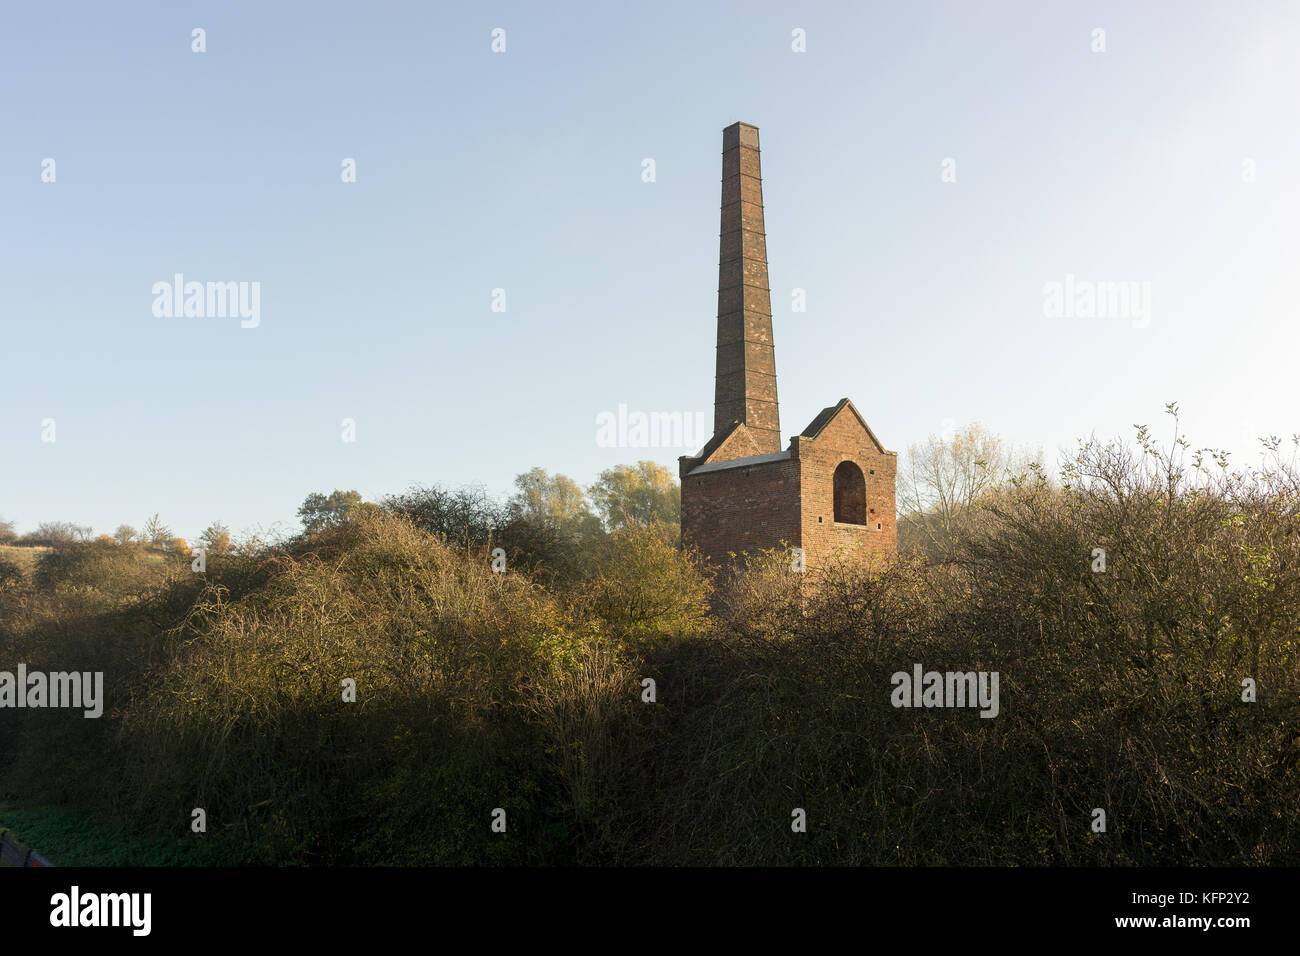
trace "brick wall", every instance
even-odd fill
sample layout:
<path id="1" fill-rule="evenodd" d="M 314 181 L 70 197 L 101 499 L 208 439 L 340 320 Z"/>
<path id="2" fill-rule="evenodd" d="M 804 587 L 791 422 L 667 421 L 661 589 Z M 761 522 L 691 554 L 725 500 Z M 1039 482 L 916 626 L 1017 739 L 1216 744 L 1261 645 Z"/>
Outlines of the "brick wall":
<path id="1" fill-rule="evenodd" d="M 814 438 L 803 436 L 796 438 L 801 469 L 801 537 L 807 568 L 823 567 L 836 552 L 890 554 L 897 551 L 897 533 L 895 491 L 897 453 L 880 450 L 852 412 L 844 411 L 839 414 Z M 833 475 L 840 462 L 851 461 L 861 469 L 866 485 L 866 526 L 834 522 Z"/>
<path id="2" fill-rule="evenodd" d="M 803 435 L 793 438 L 788 459 L 682 475 L 682 541 L 692 544 L 716 563 L 725 563 L 729 552 L 741 553 L 786 545 L 804 548 L 806 569 L 821 569 L 836 557 L 889 555 L 897 552 L 895 488 L 897 453 L 882 450 L 850 405 L 846 405 L 813 436 Z M 862 472 L 866 495 L 866 525 L 834 521 L 834 472 L 844 461 L 852 461 Z M 683 473 L 699 466 L 699 459 L 683 459 Z M 709 460 L 725 460 L 724 446 L 719 446 Z"/>
<path id="3" fill-rule="evenodd" d="M 695 546 L 716 563 L 726 563 L 728 552 L 751 552 L 779 546 L 782 540 L 792 546 L 798 546 L 800 535 L 800 481 L 798 460 L 788 459 L 685 476 L 682 480 L 682 541 Z"/>

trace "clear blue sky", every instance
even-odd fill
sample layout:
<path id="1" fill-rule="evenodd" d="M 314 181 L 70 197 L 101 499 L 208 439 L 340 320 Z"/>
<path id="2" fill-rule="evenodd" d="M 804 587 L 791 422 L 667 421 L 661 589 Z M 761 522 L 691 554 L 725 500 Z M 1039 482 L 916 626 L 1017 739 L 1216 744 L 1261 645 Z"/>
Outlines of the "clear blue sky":
<path id="1" fill-rule="evenodd" d="M 887 446 L 900 451 L 951 423 L 980 420 L 1012 442 L 1040 444 L 1050 460 L 1085 434 L 1130 435 L 1134 422 L 1164 427 L 1163 403 L 1179 399 L 1192 440 L 1253 458 L 1256 434 L 1300 431 L 1296 281 L 1300 254 L 1300 11 L 1296 2 L 1024 3 L 679 4 L 187 3 L 9 3 L 0 11 L 0 310 L 0 513 L 26 531 L 42 520 L 70 520 L 105 531 L 158 513 L 186 538 L 219 517 L 234 529 L 295 523 L 294 510 L 309 491 L 356 487 L 371 499 L 418 482 L 481 483 L 497 494 L 534 464 L 589 483 L 603 467 L 648 456 L 672 466 L 686 449 L 598 448 L 595 416 L 618 409 L 712 413 L 721 129 L 739 119 L 760 126 L 782 430 L 796 435 L 823 406 L 849 395 Z M 260 327 L 244 330 L 237 319 L 155 318 L 151 286 L 177 272 L 191 280 L 261 282 Z M 1151 321 L 1044 317 L 1044 284 L 1066 278 L 1152 283 Z M 191 28 L 206 29 L 207 53 L 191 53 Z M 357 183 L 339 181 L 344 157 L 357 160 Z M 492 28 L 506 29 L 506 53 L 490 52 Z M 341 419 L 356 419 L 357 442 L 340 441 Z M 791 52 L 792 29 L 807 30 L 807 53 Z M 790 311 L 793 288 L 807 290 L 807 312 Z M 506 289 L 507 312 L 491 312 L 492 289 Z M 56 160 L 56 183 L 40 182 L 44 158 Z M 951 157 L 958 181 L 941 182 L 941 162 Z M 45 418 L 56 420 L 56 442 L 40 441 Z M 641 181 L 645 157 L 656 160 L 657 181 Z M 1091 52 L 1095 27 L 1105 29 L 1106 52 Z"/>

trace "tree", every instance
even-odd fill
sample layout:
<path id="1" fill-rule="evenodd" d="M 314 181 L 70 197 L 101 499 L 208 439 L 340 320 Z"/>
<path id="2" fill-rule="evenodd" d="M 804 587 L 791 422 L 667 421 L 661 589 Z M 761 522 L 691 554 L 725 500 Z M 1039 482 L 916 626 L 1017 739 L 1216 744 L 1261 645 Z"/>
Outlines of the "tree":
<path id="1" fill-rule="evenodd" d="M 525 570 L 538 577 L 552 580 L 577 577 L 584 562 L 584 546 L 592 540 L 584 536 L 587 531 L 599 532 L 599 521 L 588 511 L 585 519 L 558 518 L 542 503 L 529 508 L 519 494 L 506 505 L 490 496 L 480 485 L 455 489 L 416 485 L 404 493 L 387 496 L 382 503 L 383 509 L 403 517 L 422 530 L 437 535 L 450 546 L 483 556 L 490 554 L 490 549 L 500 547 L 506 550 L 510 570 Z M 537 502 L 547 496 L 537 482 L 529 486 Z"/>
<path id="2" fill-rule="evenodd" d="M 619 465 L 601 472 L 597 480 L 589 489 L 590 496 L 607 529 L 614 530 L 632 522 L 649 525 L 657 522 L 680 528 L 681 493 L 678 481 L 670 470 L 652 461 L 639 461 L 635 466 Z"/>
<path id="3" fill-rule="evenodd" d="M 34 535 L 36 540 L 53 547 L 62 547 L 75 542 L 92 540 L 93 532 L 91 526 L 83 526 L 63 521 L 52 521 L 39 524 Z"/>
<path id="4" fill-rule="evenodd" d="M 527 522 L 577 536 L 591 533 L 599 529 L 599 521 L 591 511 L 583 489 L 569 477 L 561 474 L 549 475 L 543 468 L 535 467 L 515 478 L 516 494 L 507 502 L 511 512 Z"/>
<path id="5" fill-rule="evenodd" d="M 337 489 L 327 496 L 320 493 L 312 493 L 307 496 L 298 511 L 298 515 L 308 533 L 315 533 L 327 527 L 344 523 L 353 511 L 364 504 L 360 493 L 354 490 L 342 491 Z"/>
<path id="6" fill-rule="evenodd" d="M 550 475 L 542 468 L 536 467 L 515 477 L 516 493 L 508 500 L 506 508 L 507 525 L 498 536 L 502 546 L 512 553 L 518 553 L 523 566 L 531 568 L 534 573 L 551 576 L 553 580 L 575 579 L 589 559 L 588 549 L 603 537 L 600 519 L 591 511 L 583 489 L 569 477 L 560 474 Z"/>
<path id="7" fill-rule="evenodd" d="M 229 529 L 218 520 L 209 525 L 200 537 L 200 542 L 209 553 L 218 555 L 230 552 L 231 548 L 231 541 Z"/>
<path id="8" fill-rule="evenodd" d="M 483 546 L 493 539 L 494 530 L 498 532 L 508 524 L 511 515 L 479 485 L 450 490 L 437 486 L 416 486 L 403 493 L 387 496 L 383 501 L 383 508 L 404 517 L 422 530 L 439 536 L 446 542 L 468 548 Z"/>
<path id="9" fill-rule="evenodd" d="M 934 561 L 952 561 L 962 529 L 975 517 L 981 498 L 1001 485 L 1016 473 L 1039 461 L 1039 455 L 1012 449 L 999 437 L 976 422 L 955 431 L 950 438 L 930 435 L 925 442 L 909 446 L 906 457 L 898 472 L 897 487 L 898 506 L 902 516 L 899 523 L 900 550 L 922 550 Z"/>
<path id="10" fill-rule="evenodd" d="M 118 526 L 113 536 L 117 543 L 124 546 L 134 543 L 138 537 L 138 533 L 133 527 L 123 524 Z"/>
<path id="11" fill-rule="evenodd" d="M 17 537 L 16 529 L 13 522 L 8 520 L 0 519 L 0 544 L 8 544 L 14 541 Z"/>
<path id="12" fill-rule="evenodd" d="M 159 516 L 156 512 L 145 524 L 142 537 L 145 542 L 157 547 L 165 547 L 174 537 L 171 529 L 161 522 Z"/>

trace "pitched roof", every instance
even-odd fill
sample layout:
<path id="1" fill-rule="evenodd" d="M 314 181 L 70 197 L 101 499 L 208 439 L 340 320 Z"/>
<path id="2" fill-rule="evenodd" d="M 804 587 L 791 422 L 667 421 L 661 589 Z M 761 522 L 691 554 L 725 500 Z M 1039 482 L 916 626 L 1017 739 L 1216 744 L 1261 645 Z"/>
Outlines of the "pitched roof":
<path id="1" fill-rule="evenodd" d="M 824 408 L 801 433 L 801 437 L 815 437 L 833 417 L 843 403 L 848 401 L 848 399 L 842 399 L 840 403 L 836 405 Z"/>
<path id="2" fill-rule="evenodd" d="M 702 460 L 706 459 L 716 451 L 721 445 L 742 423 L 736 419 L 724 430 L 714 433 L 701 449 L 694 455 L 688 456 L 692 459 Z"/>
<path id="3" fill-rule="evenodd" d="M 735 459 L 726 459 L 701 465 L 691 470 L 688 474 L 692 475 L 728 469 L 761 465 L 773 462 L 790 459 L 792 451 L 788 450 L 779 452 L 762 454 Z"/>
<path id="4" fill-rule="evenodd" d="M 839 414 L 846 407 L 850 410 L 875 444 L 882 453 L 887 453 L 886 449 L 872 431 L 860 413 L 849 399 L 845 396 L 835 405 L 824 408 L 809 424 L 801 433 L 801 437 L 816 438 Z"/>

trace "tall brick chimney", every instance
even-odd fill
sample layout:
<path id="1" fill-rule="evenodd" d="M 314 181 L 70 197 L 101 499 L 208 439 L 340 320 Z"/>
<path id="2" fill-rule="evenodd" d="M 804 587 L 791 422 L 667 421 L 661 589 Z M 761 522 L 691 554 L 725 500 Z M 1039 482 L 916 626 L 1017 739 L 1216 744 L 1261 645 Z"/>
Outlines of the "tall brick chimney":
<path id="1" fill-rule="evenodd" d="M 715 402 L 715 434 L 720 434 L 736 420 L 744 422 L 757 442 L 760 454 L 782 451 L 779 419 L 762 198 L 758 128 L 738 121 L 723 131 L 723 154 Z"/>

